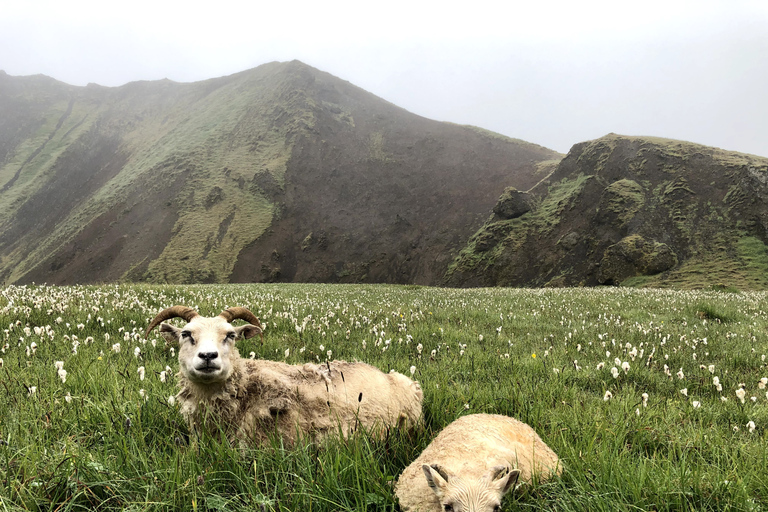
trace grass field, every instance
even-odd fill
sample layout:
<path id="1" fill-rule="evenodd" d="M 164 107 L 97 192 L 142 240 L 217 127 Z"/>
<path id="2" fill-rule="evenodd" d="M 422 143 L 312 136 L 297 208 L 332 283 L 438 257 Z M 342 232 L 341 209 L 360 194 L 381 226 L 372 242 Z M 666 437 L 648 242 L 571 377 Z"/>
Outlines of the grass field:
<path id="1" fill-rule="evenodd" d="M 162 286 L 110 285 L 97 287 L 8 287 L 0 295 L 0 384 L 0 510 L 154 510 L 373 511 L 398 510 L 390 484 L 444 426 L 466 413 L 487 412 L 507 414 L 529 423 L 564 460 L 564 477 L 506 498 L 502 510 L 613 511 L 768 510 L 768 367 L 767 293 L 686 292 L 619 288 L 583 289 L 444 289 L 401 286 L 258 285 Z M 211 316 L 230 306 L 247 306 L 266 324 L 264 345 L 256 338 L 239 342 L 241 355 L 298 363 L 331 359 L 361 360 L 415 377 L 425 390 L 424 428 L 413 432 L 393 432 L 383 441 L 364 437 L 285 449 L 276 438 L 271 446 L 240 450 L 213 433 L 194 440 L 173 402 L 178 364 L 174 352 L 155 331 L 146 342 L 142 334 L 149 320 L 164 306 L 185 304 Z"/>

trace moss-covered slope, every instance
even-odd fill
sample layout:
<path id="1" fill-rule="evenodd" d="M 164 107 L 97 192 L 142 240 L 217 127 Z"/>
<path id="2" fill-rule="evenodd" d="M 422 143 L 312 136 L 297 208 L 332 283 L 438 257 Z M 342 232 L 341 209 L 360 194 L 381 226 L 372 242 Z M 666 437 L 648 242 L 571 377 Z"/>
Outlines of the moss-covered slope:
<path id="1" fill-rule="evenodd" d="M 45 77 L 11 77 L 0 72 L 0 258 L 0 280 L 5 283 L 24 282 L 74 283 L 119 281 L 210 282 L 281 280 L 322 281 L 357 280 L 438 282 L 463 241 L 478 227 L 507 182 L 526 189 L 538 180 L 536 162 L 559 157 L 550 150 L 483 131 L 419 118 L 335 77 L 295 61 L 269 64 L 235 75 L 195 83 L 139 82 L 116 88 L 70 86 Z"/>
<path id="2" fill-rule="evenodd" d="M 599 139 L 575 145 L 549 177 L 528 191 L 526 201 L 532 205 L 531 210 L 514 218 L 504 218 L 495 212 L 467 244 L 445 275 L 446 283 L 454 285 L 502 285 L 547 286 L 618 284 L 688 287 L 724 286 L 748 289 L 768 288 L 768 159 L 679 141 L 647 137 L 629 137 L 612 134 Z"/>

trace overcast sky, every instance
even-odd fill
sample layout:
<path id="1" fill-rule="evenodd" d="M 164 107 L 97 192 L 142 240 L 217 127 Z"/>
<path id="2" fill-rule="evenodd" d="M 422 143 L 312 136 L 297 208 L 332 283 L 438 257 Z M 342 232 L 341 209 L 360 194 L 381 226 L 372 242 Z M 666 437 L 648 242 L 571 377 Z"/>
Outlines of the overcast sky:
<path id="1" fill-rule="evenodd" d="M 0 0 L 0 68 L 12 75 L 44 74 L 71 84 L 119 86 L 131 81 L 167 78 L 184 83 L 230 74 L 273 61 L 299 60 L 340 77 L 410 111 L 436 120 L 475 125 L 565 152 L 575 143 L 612 133 L 650 135 L 691 141 L 768 157 L 768 0 L 647 0 L 630 2 L 618 0 L 436 1 L 295 0 L 190 2 L 134 0 L 127 2 L 80 0 Z"/>

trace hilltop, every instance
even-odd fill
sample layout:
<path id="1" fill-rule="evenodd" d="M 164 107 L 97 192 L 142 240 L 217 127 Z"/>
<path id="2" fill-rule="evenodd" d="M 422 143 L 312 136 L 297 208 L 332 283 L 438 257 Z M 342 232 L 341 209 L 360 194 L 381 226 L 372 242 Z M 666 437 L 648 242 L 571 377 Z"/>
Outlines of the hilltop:
<path id="1" fill-rule="evenodd" d="M 511 187 L 504 192 L 482 228 L 476 232 L 446 274 L 445 283 L 458 286 L 589 286 L 601 284 L 696 288 L 715 286 L 744 289 L 766 289 L 768 280 L 768 159 L 685 142 L 651 137 L 631 137 L 611 134 L 595 140 L 576 144 L 545 180 L 528 190 Z"/>
<path id="2" fill-rule="evenodd" d="M 301 281 L 345 282 L 349 281 L 438 284 L 454 257 L 483 221 L 506 186 L 528 189 L 543 178 L 550 162 L 563 156 L 542 147 L 472 127 L 437 122 L 414 115 L 332 75 L 295 61 L 268 64 L 234 75 L 193 83 L 137 82 L 114 88 L 97 86 L 74 87 L 43 76 L 17 77 L 0 74 L 0 239 L 0 277 L 4 283 L 46 282 L 60 284 L 129 281 L 172 282 Z"/>

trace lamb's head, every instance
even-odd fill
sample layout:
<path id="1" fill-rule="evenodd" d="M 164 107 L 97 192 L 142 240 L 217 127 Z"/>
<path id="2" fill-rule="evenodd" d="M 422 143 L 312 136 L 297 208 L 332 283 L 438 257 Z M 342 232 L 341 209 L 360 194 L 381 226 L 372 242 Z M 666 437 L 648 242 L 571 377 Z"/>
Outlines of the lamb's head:
<path id="1" fill-rule="evenodd" d="M 437 464 L 430 465 L 424 464 L 422 468 L 429 484 L 440 502 L 441 510 L 445 512 L 499 512 L 501 508 L 501 500 L 508 490 L 514 487 L 520 474 L 518 469 L 511 470 L 506 466 L 495 466 L 479 479 L 465 479 L 456 475 Z"/>
<path id="2" fill-rule="evenodd" d="M 233 369 L 233 363 L 239 356 L 234 344 L 237 339 L 250 338 L 258 334 L 262 335 L 261 325 L 257 317 L 246 308 L 236 307 L 227 309 L 215 317 L 203 317 L 193 309 L 182 306 L 174 306 L 161 311 L 150 323 L 145 334 L 146 338 L 153 328 L 159 324 L 161 335 L 168 340 L 179 344 L 179 360 L 181 372 L 192 382 L 200 384 L 207 384 L 226 381 Z M 180 328 L 162 322 L 166 319 L 182 318 L 188 322 L 184 327 Z M 236 327 L 231 324 L 236 319 L 243 319 L 250 323 Z"/>

